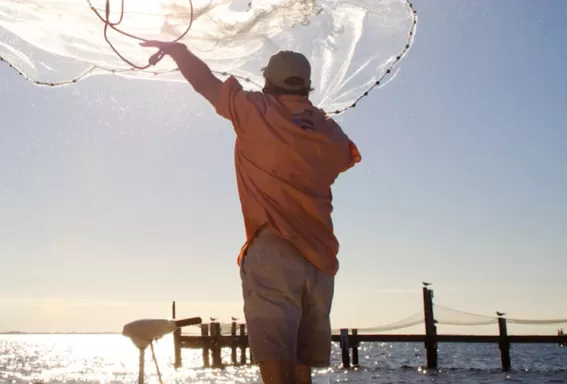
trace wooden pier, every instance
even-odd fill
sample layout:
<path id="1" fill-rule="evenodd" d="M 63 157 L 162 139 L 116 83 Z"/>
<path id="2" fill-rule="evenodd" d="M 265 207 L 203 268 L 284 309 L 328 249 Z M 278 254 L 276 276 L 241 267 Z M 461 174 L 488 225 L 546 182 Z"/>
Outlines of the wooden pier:
<path id="1" fill-rule="evenodd" d="M 567 345 L 567 336 L 560 332 L 556 335 L 508 335 L 506 318 L 499 316 L 498 321 L 499 334 L 495 335 L 474 335 L 438 334 L 433 309 L 433 291 L 425 286 L 423 292 L 425 334 L 359 334 L 357 329 L 341 329 L 339 334 L 332 334 L 332 342 L 339 343 L 342 353 L 342 367 L 347 368 L 359 366 L 359 358 L 358 349 L 361 342 L 386 342 L 423 343 L 426 356 L 426 368 L 434 370 L 438 368 L 438 343 L 491 343 L 498 344 L 501 356 L 501 363 L 503 371 L 511 370 L 510 345 L 516 343 L 544 343 L 560 345 Z M 209 324 L 201 324 L 201 335 L 182 335 L 180 328 L 174 333 L 175 367 L 182 367 L 181 350 L 185 348 L 202 350 L 204 367 L 222 368 L 227 365 L 238 365 L 253 364 L 254 362 L 249 350 L 245 324 L 239 324 L 232 322 L 230 329 L 230 335 L 221 333 L 221 323 L 213 322 Z M 224 348 L 231 348 L 231 359 L 230 363 L 222 361 L 221 350 Z M 175 319 L 175 303 L 173 301 L 172 314 Z"/>

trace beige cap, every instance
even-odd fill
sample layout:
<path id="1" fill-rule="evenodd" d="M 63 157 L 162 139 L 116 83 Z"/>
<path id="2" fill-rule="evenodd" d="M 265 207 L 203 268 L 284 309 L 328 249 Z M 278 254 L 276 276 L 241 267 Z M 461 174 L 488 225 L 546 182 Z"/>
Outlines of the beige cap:
<path id="1" fill-rule="evenodd" d="M 299 91 L 310 87 L 311 67 L 309 62 L 303 54 L 291 51 L 280 51 L 271 56 L 268 64 L 264 69 L 264 77 L 274 85 L 283 89 L 294 91 Z M 286 84 L 286 80 L 292 77 L 296 77 L 303 80 L 303 84 Z"/>

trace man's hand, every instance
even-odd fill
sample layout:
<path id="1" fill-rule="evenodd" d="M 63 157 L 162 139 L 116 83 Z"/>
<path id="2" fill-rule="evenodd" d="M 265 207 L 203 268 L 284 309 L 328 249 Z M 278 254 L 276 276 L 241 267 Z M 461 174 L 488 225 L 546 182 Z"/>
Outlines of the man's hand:
<path id="1" fill-rule="evenodd" d="M 149 47 L 160 49 L 150 60 L 159 58 L 159 56 L 165 54 L 170 56 L 176 63 L 181 73 L 197 92 L 204 96 L 215 108 L 217 99 L 222 83 L 218 78 L 214 76 L 209 67 L 202 61 L 187 49 L 185 45 L 180 43 L 176 43 L 155 41 L 140 42 L 141 47 Z"/>
<path id="2" fill-rule="evenodd" d="M 188 50 L 184 44 L 175 42 L 171 43 L 172 42 L 150 41 L 146 41 L 139 44 L 143 47 L 154 48 L 158 48 L 162 52 L 167 55 L 171 55 L 184 50 Z"/>

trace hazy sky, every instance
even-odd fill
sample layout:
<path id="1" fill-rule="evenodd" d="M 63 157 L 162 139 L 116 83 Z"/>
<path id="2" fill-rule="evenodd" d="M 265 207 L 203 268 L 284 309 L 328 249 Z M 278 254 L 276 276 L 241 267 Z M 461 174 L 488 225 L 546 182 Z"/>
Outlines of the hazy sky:
<path id="1" fill-rule="evenodd" d="M 567 261 L 567 135 L 566 112 L 567 6 L 559 1 L 415 1 L 420 18 L 416 41 L 397 78 L 341 118 L 341 124 L 359 146 L 364 161 L 337 181 L 334 190 L 336 231 L 342 245 L 332 325 L 354 327 L 386 324 L 421 311 L 420 281 L 434 281 L 435 303 L 489 316 L 498 309 L 518 318 L 567 318 L 565 302 Z M 236 257 L 245 238 L 233 167 L 234 132 L 228 122 L 220 118 L 188 85 L 127 80 L 108 76 L 93 77 L 72 87 L 45 90 L 27 83 L 5 65 L 0 65 L 0 277 L 0 331 L 120 331 L 123 323 L 143 317 L 168 317 L 172 300 L 178 301 L 179 316 L 241 316 L 241 293 Z M 554 332 L 554 326 L 529 328 L 529 332 Z M 497 332 L 495 325 L 481 331 Z M 478 332 L 474 328 L 455 331 Z"/>

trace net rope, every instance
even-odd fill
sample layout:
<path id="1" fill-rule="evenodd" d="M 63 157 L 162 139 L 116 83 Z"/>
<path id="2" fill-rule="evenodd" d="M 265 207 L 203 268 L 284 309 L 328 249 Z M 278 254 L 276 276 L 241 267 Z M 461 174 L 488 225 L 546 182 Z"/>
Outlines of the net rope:
<path id="1" fill-rule="evenodd" d="M 477 326 L 497 324 L 499 316 L 493 316 L 476 314 L 436 304 L 434 308 L 434 316 L 437 323 L 443 325 L 466 326 Z M 567 323 L 567 319 L 562 318 L 552 319 L 523 319 L 500 316 L 506 319 L 507 324 L 532 325 L 546 325 L 563 324 Z"/>
<path id="2" fill-rule="evenodd" d="M 434 314 L 436 325 L 457 326 L 482 326 L 498 324 L 498 316 L 482 315 L 464 311 L 437 304 L 434 307 Z M 424 316 L 422 310 L 402 319 L 389 324 L 366 327 L 350 327 L 349 329 L 356 328 L 360 334 L 377 334 L 411 327 L 424 324 Z M 529 319 L 509 318 L 502 316 L 506 320 L 508 324 L 529 325 L 558 325 L 567 323 L 567 319 L 560 318 L 554 319 Z M 222 336 L 231 334 L 232 326 L 231 322 L 219 322 Z M 183 334 L 193 335 L 200 334 L 200 325 L 188 327 L 183 329 Z M 336 328 L 332 329 L 332 334 L 340 334 L 342 328 Z M 236 331 L 238 335 L 240 331 L 240 323 L 236 322 Z"/>
<path id="3" fill-rule="evenodd" d="M 330 114 L 339 114 L 354 107 L 373 90 L 386 84 L 395 77 L 399 63 L 407 54 L 413 44 L 417 23 L 417 12 L 409 0 L 263 0 L 248 3 L 245 11 L 232 11 L 233 0 L 131 0 L 112 7 L 116 0 L 51 0 L 47 2 L 38 0 L 0 0 L 0 59 L 26 80 L 38 86 L 56 87 L 74 84 L 93 75 L 110 74 L 128 77 L 169 81 L 185 81 L 170 60 L 161 60 L 164 54 L 154 53 L 145 66 L 134 63 L 147 59 L 150 54 L 137 43 L 149 40 L 177 41 L 185 44 L 209 65 L 215 74 L 222 78 L 233 76 L 243 82 L 246 88 L 260 90 L 263 82 L 261 72 L 270 55 L 281 49 L 297 50 L 306 54 L 313 66 L 313 102 Z M 47 80 L 48 77 L 64 77 L 59 80 Z"/>
<path id="4" fill-rule="evenodd" d="M 416 313 L 393 323 L 388 324 L 379 326 L 366 327 L 358 328 L 358 332 L 366 334 L 374 334 L 392 331 L 394 330 L 403 329 L 422 324 L 424 323 L 424 317 L 422 312 L 418 312 Z M 335 329 L 337 330 L 333 330 L 333 333 L 340 333 L 340 329 Z"/>
<path id="5" fill-rule="evenodd" d="M 510 323 L 514 324 L 531 325 L 552 325 L 556 324 L 558 325 L 567 323 L 567 319 L 522 319 L 510 318 L 506 318 L 507 322 Z"/>
<path id="6" fill-rule="evenodd" d="M 478 326 L 495 324 L 498 322 L 497 317 L 476 314 L 460 310 L 447 307 L 439 304 L 435 304 L 434 309 L 434 316 L 436 323 L 440 325 L 463 326 Z"/>
<path id="7" fill-rule="evenodd" d="M 121 24 L 124 19 L 125 11 L 125 0 L 121 0 L 121 3 L 119 20 L 115 22 L 110 22 L 110 12 L 111 8 L 110 4 L 110 0 L 106 0 L 104 13 L 105 13 L 104 19 L 100 14 L 98 9 L 93 6 L 92 2 L 88 0 L 89 6 L 94 13 L 104 24 L 104 39 L 117 56 L 125 62 L 131 67 L 138 70 L 144 70 L 155 65 L 164 57 L 163 53 L 159 51 L 152 55 L 148 61 L 148 64 L 144 66 L 140 66 L 133 63 L 122 55 L 115 47 L 108 37 L 108 29 L 110 28 L 124 36 L 137 40 L 146 42 L 148 40 L 125 31 L 117 27 L 117 26 Z M 193 22 L 193 4 L 191 0 L 188 1 L 190 12 L 188 25 L 183 33 L 171 42 L 173 43 L 178 42 L 185 37 L 190 30 Z"/>

